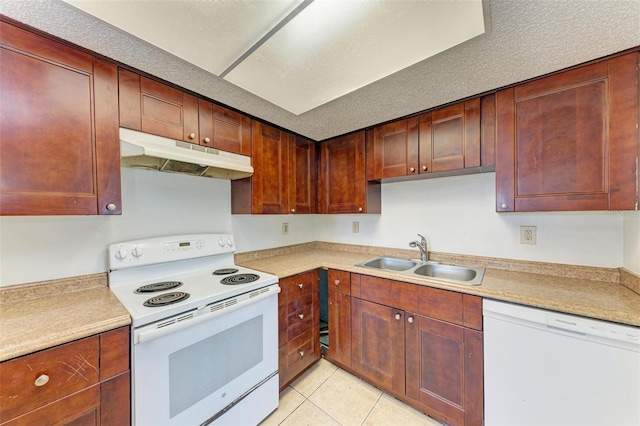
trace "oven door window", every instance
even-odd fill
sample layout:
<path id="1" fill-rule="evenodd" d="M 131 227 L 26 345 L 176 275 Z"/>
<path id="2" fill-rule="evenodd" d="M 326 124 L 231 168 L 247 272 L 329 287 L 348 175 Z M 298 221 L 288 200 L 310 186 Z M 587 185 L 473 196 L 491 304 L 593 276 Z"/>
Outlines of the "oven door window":
<path id="1" fill-rule="evenodd" d="M 200 424 L 219 412 L 256 385 L 278 370 L 277 329 L 277 297 L 273 296 L 251 303 L 209 320 L 199 322 L 193 326 L 181 328 L 176 332 L 133 345 L 132 373 L 133 377 L 133 405 L 134 425 L 173 425 Z M 145 332 L 144 328 L 134 331 L 134 343 L 140 334 Z"/>

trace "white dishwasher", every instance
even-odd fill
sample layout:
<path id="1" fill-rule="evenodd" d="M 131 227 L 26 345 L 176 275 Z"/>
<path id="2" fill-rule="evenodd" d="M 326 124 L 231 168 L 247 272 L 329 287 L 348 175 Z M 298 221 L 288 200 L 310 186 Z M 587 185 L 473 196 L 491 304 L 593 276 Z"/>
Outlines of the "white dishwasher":
<path id="1" fill-rule="evenodd" d="M 640 328 L 612 323 L 485 299 L 483 303 L 484 331 L 485 426 L 545 425 L 633 425 L 640 426 Z"/>

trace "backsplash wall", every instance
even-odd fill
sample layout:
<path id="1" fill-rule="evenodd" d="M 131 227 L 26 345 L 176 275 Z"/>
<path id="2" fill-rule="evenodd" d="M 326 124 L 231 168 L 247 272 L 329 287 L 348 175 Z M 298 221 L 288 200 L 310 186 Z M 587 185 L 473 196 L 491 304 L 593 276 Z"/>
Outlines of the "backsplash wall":
<path id="1" fill-rule="evenodd" d="M 275 215 L 255 216 L 230 214 L 230 182 L 224 181 L 122 168 L 123 216 L 70 216 L 0 217 L 0 286 L 4 286 L 107 271 L 106 248 L 109 243 L 150 236 L 203 232 L 231 232 L 235 234 L 238 253 L 307 242 L 316 240 L 404 248 L 421 233 L 427 237 L 430 250 L 445 252 L 607 267 L 621 266 L 640 274 L 640 212 L 521 213 L 499 214 L 495 212 L 495 173 L 387 184 L 382 187 L 383 215 Z M 537 225 L 537 245 L 519 245 L 519 225 Z M 360 233 L 351 233 L 352 221 L 359 221 Z M 289 223 L 289 235 L 282 235 L 282 223 Z"/>
<path id="2" fill-rule="evenodd" d="M 623 214 L 600 212 L 495 213 L 495 172 L 397 183 L 382 184 L 382 215 L 316 215 L 316 240 L 354 244 L 376 245 L 398 248 L 407 248 L 410 241 L 417 239 L 417 233 L 423 234 L 428 240 L 429 250 L 443 252 L 605 267 L 618 267 L 623 265 Z M 527 245 L 519 243 L 519 226 L 537 226 L 537 245 Z M 360 233 L 354 234 L 351 230 L 353 221 L 359 221 Z"/>
<path id="3" fill-rule="evenodd" d="M 103 272 L 107 270 L 107 247 L 110 243 L 145 237 L 185 233 L 211 232 L 216 233 L 228 233 L 232 232 L 230 207 L 230 185 L 229 181 L 122 168 L 122 192 L 123 214 L 119 216 L 58 216 L 0 217 L 0 286 L 4 286 L 51 279 Z"/>

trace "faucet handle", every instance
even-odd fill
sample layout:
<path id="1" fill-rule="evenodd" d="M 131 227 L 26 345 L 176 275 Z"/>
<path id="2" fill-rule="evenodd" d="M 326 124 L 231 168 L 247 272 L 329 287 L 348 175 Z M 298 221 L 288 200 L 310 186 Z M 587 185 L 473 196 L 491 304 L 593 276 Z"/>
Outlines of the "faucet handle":
<path id="1" fill-rule="evenodd" d="M 420 238 L 421 236 L 421 244 L 424 246 L 426 246 L 426 239 L 423 235 L 419 234 L 417 234 Z"/>

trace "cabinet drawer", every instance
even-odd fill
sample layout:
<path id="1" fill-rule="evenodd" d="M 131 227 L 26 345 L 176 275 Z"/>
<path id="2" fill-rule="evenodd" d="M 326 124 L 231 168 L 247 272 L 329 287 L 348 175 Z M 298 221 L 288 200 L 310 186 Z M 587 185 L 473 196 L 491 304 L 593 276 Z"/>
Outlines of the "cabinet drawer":
<path id="1" fill-rule="evenodd" d="M 312 294 L 295 300 L 289 303 L 288 307 L 287 324 L 287 337 L 290 340 L 296 337 L 302 332 L 312 326 L 318 324 L 319 320 L 315 314 L 318 304 L 318 296 L 317 292 Z"/>
<path id="2" fill-rule="evenodd" d="M 428 317 L 459 325 L 463 325 L 463 313 L 462 294 L 456 292 L 426 287 L 419 288 L 419 313 Z"/>
<path id="3" fill-rule="evenodd" d="M 348 272 L 336 270 L 328 270 L 328 290 L 334 292 L 349 295 L 351 294 L 351 274 Z M 354 276 L 358 276 L 355 273 Z"/>
<path id="4" fill-rule="evenodd" d="M 300 274 L 286 279 L 288 301 L 290 302 L 295 299 L 311 294 L 318 286 L 317 280 L 314 280 L 315 275 L 312 270 L 311 272 Z"/>
<path id="5" fill-rule="evenodd" d="M 288 364 L 288 368 L 290 368 L 307 357 L 313 356 L 313 349 L 318 345 L 313 340 L 313 336 L 314 334 L 312 329 L 308 329 L 293 340 L 289 341 L 287 353 Z"/>
<path id="6" fill-rule="evenodd" d="M 100 380 L 103 381 L 129 370 L 129 350 L 130 346 L 129 335 L 129 327 L 127 326 L 104 333 L 99 336 L 100 340 Z"/>
<path id="7" fill-rule="evenodd" d="M 351 296 L 387 306 L 392 306 L 392 297 L 391 282 L 390 280 L 371 276 L 360 275 L 356 278 L 353 276 L 351 288 Z"/>
<path id="8" fill-rule="evenodd" d="M 0 368 L 0 423 L 39 407 L 98 383 L 99 379 L 99 340 L 98 336 L 91 337 L 1 363 Z"/>

